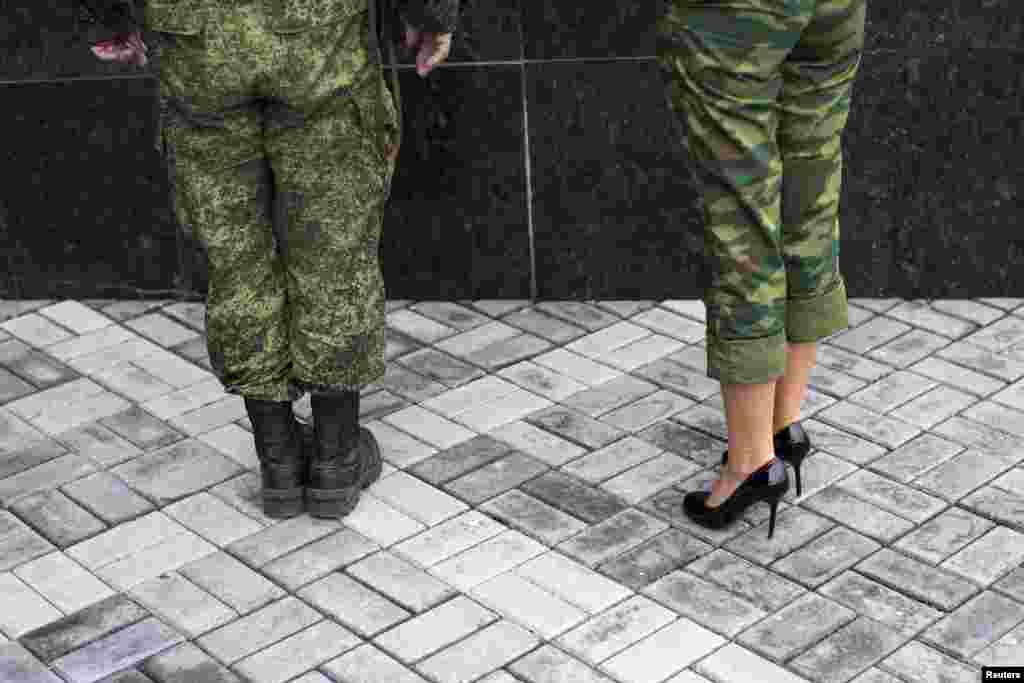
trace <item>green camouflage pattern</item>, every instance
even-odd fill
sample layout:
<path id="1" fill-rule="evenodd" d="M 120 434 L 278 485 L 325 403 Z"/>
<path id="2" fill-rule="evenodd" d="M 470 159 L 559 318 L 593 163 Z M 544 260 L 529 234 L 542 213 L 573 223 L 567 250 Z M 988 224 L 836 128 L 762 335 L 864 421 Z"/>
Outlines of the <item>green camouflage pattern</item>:
<path id="1" fill-rule="evenodd" d="M 380 67 L 367 53 L 368 0 L 332 2 L 331 21 L 282 26 L 264 3 L 222 3 L 208 8 L 201 23 L 182 15 L 164 14 L 145 35 L 160 85 L 161 150 L 167 160 L 175 211 L 183 229 L 194 234 L 206 251 L 208 266 L 206 329 L 210 363 L 227 392 L 255 399 L 282 401 L 297 399 L 304 392 L 330 393 L 361 388 L 385 376 L 385 289 L 377 248 L 400 139 L 399 116 Z"/>
<path id="2" fill-rule="evenodd" d="M 657 58 L 665 76 L 670 107 L 686 121 L 688 148 L 696 168 L 704 220 L 704 244 L 709 276 L 704 291 L 708 375 L 727 384 L 767 383 L 785 373 L 787 343 L 817 342 L 849 325 L 845 284 L 839 269 L 839 207 L 842 170 L 841 136 L 849 117 L 852 89 L 864 46 L 866 0 L 668 0 L 668 10 L 657 23 Z"/>

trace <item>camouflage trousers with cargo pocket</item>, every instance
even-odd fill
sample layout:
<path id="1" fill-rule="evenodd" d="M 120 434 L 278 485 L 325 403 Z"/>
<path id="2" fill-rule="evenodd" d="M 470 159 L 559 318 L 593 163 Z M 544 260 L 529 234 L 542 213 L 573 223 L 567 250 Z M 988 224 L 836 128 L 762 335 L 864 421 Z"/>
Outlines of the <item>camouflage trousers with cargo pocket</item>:
<path id="1" fill-rule="evenodd" d="M 839 206 L 842 170 L 841 136 L 849 115 L 852 90 L 864 43 L 866 0 L 668 0 L 668 12 L 657 22 L 658 62 L 666 76 L 669 105 L 686 122 L 688 147 L 697 171 L 704 221 L 704 246 L 710 278 L 705 287 L 707 374 L 728 385 L 772 382 L 785 372 L 787 343 L 816 342 L 849 325 L 845 284 L 839 269 Z"/>
<path id="2" fill-rule="evenodd" d="M 235 0 L 207 4 L 200 13 L 184 3 L 150 3 L 144 23 L 160 88 L 162 142 L 178 220 L 204 247 L 208 264 L 206 331 L 211 365 L 227 392 L 261 400 L 290 401 L 306 392 L 329 393 L 358 389 L 385 376 L 385 292 L 378 246 L 401 134 L 399 115 L 378 60 L 368 54 L 368 1 L 335 2 L 332 11 L 309 21 L 280 22 L 271 8 L 282 4 L 268 0 Z"/>

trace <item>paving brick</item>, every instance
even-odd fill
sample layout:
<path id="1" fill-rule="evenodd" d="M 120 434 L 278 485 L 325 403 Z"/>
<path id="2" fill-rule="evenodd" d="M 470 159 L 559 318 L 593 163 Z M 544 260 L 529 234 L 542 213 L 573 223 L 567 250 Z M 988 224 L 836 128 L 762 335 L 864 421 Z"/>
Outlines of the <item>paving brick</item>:
<path id="1" fill-rule="evenodd" d="M 595 417 L 626 405 L 646 396 L 654 393 L 658 390 L 658 386 L 629 374 L 625 374 L 590 388 L 586 388 L 560 401 L 565 406 L 575 411 L 591 417 Z"/>
<path id="2" fill-rule="evenodd" d="M 24 520 L 28 522 L 46 538 L 59 547 L 66 547 L 105 530 L 106 526 L 102 521 L 75 503 L 58 490 L 44 490 L 19 499 L 10 508 Z"/>
<path id="3" fill-rule="evenodd" d="M 869 358 L 901 368 L 905 368 L 951 343 L 949 338 L 918 329 L 914 329 L 906 334 L 883 345 L 875 348 L 866 354 Z"/>
<path id="4" fill-rule="evenodd" d="M 62 613 L 50 604 L 38 593 L 12 573 L 0 573 L 0 631 L 9 637 L 15 639 L 32 630 L 61 617 Z"/>
<path id="5" fill-rule="evenodd" d="M 710 545 L 676 529 L 668 529 L 633 549 L 599 566 L 600 571 L 633 589 L 639 589 L 712 550 Z"/>
<path id="6" fill-rule="evenodd" d="M 184 577 L 211 594 L 240 614 L 247 614 L 285 596 L 285 591 L 225 552 L 218 552 L 189 563 L 178 570 Z"/>
<path id="7" fill-rule="evenodd" d="M 919 523 L 933 516 L 946 507 L 946 502 L 879 475 L 864 470 L 860 470 L 837 483 L 836 486 L 862 499 L 903 517 Z"/>
<path id="8" fill-rule="evenodd" d="M 375 420 L 363 425 L 369 429 L 377 439 L 380 445 L 383 459 L 398 468 L 405 468 L 416 464 L 433 455 L 437 452 L 436 448 L 412 437 L 386 423 Z"/>
<path id="9" fill-rule="evenodd" d="M 173 321 L 160 313 L 154 312 L 124 322 L 123 324 L 164 347 L 174 346 L 197 337 L 198 333 Z"/>
<path id="10" fill-rule="evenodd" d="M 386 551 L 382 551 L 369 556 L 345 569 L 348 573 L 412 612 L 422 612 L 451 597 L 455 592 L 451 587 L 426 572 L 395 555 Z"/>
<path id="11" fill-rule="evenodd" d="M 424 524 L 431 526 L 459 514 L 468 509 L 466 504 L 410 475 L 403 472 L 397 472 L 375 483 L 373 491 L 374 496 Z"/>
<path id="12" fill-rule="evenodd" d="M 890 373 L 892 369 L 884 364 L 873 361 L 865 357 L 834 346 L 830 343 L 823 343 L 819 346 L 817 362 L 818 366 L 850 375 L 863 381 L 872 382 Z"/>
<path id="13" fill-rule="evenodd" d="M 725 547 L 729 550 L 750 560 L 766 564 L 790 553 L 833 527 L 834 523 L 827 519 L 810 511 L 797 508 L 788 508 L 778 513 L 773 538 L 768 539 L 766 525 L 753 528 L 727 543 Z"/>
<path id="14" fill-rule="evenodd" d="M 205 492 L 202 492 L 163 508 L 163 512 L 181 524 L 214 543 L 225 547 L 235 541 L 261 531 L 265 526 L 228 505 L 220 499 Z"/>
<path id="15" fill-rule="evenodd" d="M 806 545 L 772 564 L 771 569 L 810 587 L 816 587 L 841 573 L 881 547 L 878 543 L 843 527 L 837 527 L 816 538 Z"/>
<path id="16" fill-rule="evenodd" d="M 340 530 L 341 526 L 337 520 L 320 519 L 304 516 L 300 516 L 281 521 L 258 532 L 238 540 L 226 547 L 225 549 L 252 567 L 260 567 L 307 544 Z"/>
<path id="17" fill-rule="evenodd" d="M 788 659 L 857 617 L 854 612 L 814 593 L 807 593 L 786 607 L 745 631 L 737 638 L 737 642 L 777 662 Z"/>
<path id="18" fill-rule="evenodd" d="M 521 490 L 565 512 L 592 524 L 598 523 L 626 509 L 626 504 L 617 497 L 561 472 L 552 471 L 530 480 L 521 486 Z"/>
<path id="19" fill-rule="evenodd" d="M 713 435 L 724 441 L 728 439 L 728 429 L 723 405 L 713 399 L 707 402 L 696 405 L 673 416 L 671 420 Z"/>
<path id="20" fill-rule="evenodd" d="M 322 620 L 322 616 L 314 609 L 295 597 L 288 596 L 227 625 L 221 627 L 197 639 L 195 643 L 225 664 L 230 665 L 278 641 Z"/>
<path id="21" fill-rule="evenodd" d="M 426 567 L 432 566 L 490 538 L 499 534 L 506 529 L 503 525 L 474 510 L 470 510 L 421 533 L 395 546 L 394 551 Z"/>
<path id="22" fill-rule="evenodd" d="M 955 364 L 937 356 L 931 356 L 909 367 L 910 371 L 926 376 L 951 386 L 962 392 L 979 397 L 990 395 L 1006 386 L 1005 382 Z"/>
<path id="23" fill-rule="evenodd" d="M 624 599 L 632 594 L 631 591 L 571 559 L 551 550 L 518 566 L 514 571 L 519 575 L 546 589 L 567 602 L 577 606 L 590 613 L 597 613 Z"/>
<path id="24" fill-rule="evenodd" d="M 1021 662 L 1021 653 L 1024 649 L 1024 626 L 1020 626 L 980 652 L 973 658 L 973 662 L 982 666 L 1019 666 Z"/>
<path id="25" fill-rule="evenodd" d="M 444 449 L 472 438 L 476 434 L 456 423 L 428 411 L 418 406 L 411 406 L 386 416 L 382 420 L 437 448 Z"/>
<path id="26" fill-rule="evenodd" d="M 950 508 L 919 526 L 895 543 L 893 547 L 931 564 L 938 564 L 982 536 L 994 526 L 991 522 L 959 508 Z"/>
<path id="27" fill-rule="evenodd" d="M 91 461 L 83 456 L 71 453 L 48 460 L 32 468 L 0 480 L 0 505 L 9 506 L 20 499 L 37 492 L 56 488 L 97 471 L 97 466 Z M 0 570 L 2 570 L 3 560 L 0 560 Z"/>
<path id="28" fill-rule="evenodd" d="M 115 392 L 137 402 L 146 402 L 171 393 L 176 389 L 162 380 L 131 362 L 125 361 L 109 367 L 91 375 L 94 380 Z"/>
<path id="29" fill-rule="evenodd" d="M 339 572 L 334 572 L 298 591 L 297 595 L 311 605 L 328 614 L 344 625 L 363 637 L 369 637 L 394 625 L 410 616 L 409 612 L 349 577 Z"/>
<path id="30" fill-rule="evenodd" d="M 1014 316 L 1007 316 L 981 329 L 965 338 L 965 342 L 975 344 L 996 352 L 1003 351 L 1015 346 L 1024 340 L 1024 319 Z"/>
<path id="31" fill-rule="evenodd" d="M 149 618 L 87 645 L 54 661 L 52 665 L 55 671 L 76 683 L 90 683 L 140 662 L 183 641 L 184 637 L 155 619 Z"/>
<path id="32" fill-rule="evenodd" d="M 861 465 L 874 461 L 886 453 L 887 449 L 845 431 L 830 426 L 814 419 L 801 421 L 802 425 L 809 436 L 813 447 L 824 451 L 850 462 Z"/>
<path id="33" fill-rule="evenodd" d="M 587 330 L 536 310 L 526 309 L 503 317 L 502 321 L 535 335 L 553 342 L 560 344 L 568 342 L 587 334 Z"/>
<path id="34" fill-rule="evenodd" d="M 377 636 L 375 640 L 377 645 L 406 663 L 416 662 L 491 623 L 498 619 L 497 615 L 465 596 L 460 595 Z"/>
<path id="35" fill-rule="evenodd" d="M 48 663 L 73 651 L 88 643 L 96 641 L 129 625 L 140 621 L 149 616 L 149 612 L 124 595 L 116 594 L 78 611 L 58 619 L 24 634 L 20 637 L 21 643 L 42 661 Z"/>
<path id="36" fill-rule="evenodd" d="M 627 321 L 619 321 L 586 335 L 566 345 L 567 350 L 592 358 L 597 359 L 640 339 L 651 335 L 651 331 Z"/>
<path id="37" fill-rule="evenodd" d="M 959 341 L 938 351 L 936 355 L 941 358 L 1002 381 L 1014 381 L 1024 376 L 1024 361 L 1019 360 L 1016 356 L 1004 353 L 996 353 L 991 350 L 967 341 Z"/>
<path id="38" fill-rule="evenodd" d="M 200 441 L 193 439 L 188 439 L 155 452 L 142 455 L 134 460 L 111 469 L 111 473 L 123 480 L 133 488 L 154 500 L 160 505 L 175 501 L 240 473 L 242 469 L 236 462 L 226 457 Z"/>
<path id="39" fill-rule="evenodd" d="M 560 401 L 579 392 L 586 390 L 587 386 L 569 377 L 544 366 L 529 361 L 525 361 L 509 367 L 499 372 L 499 376 L 507 379 L 525 389 L 542 396 L 552 401 Z"/>
<path id="40" fill-rule="evenodd" d="M 415 535 L 425 529 L 425 525 L 411 518 L 375 497 L 364 492 L 361 496 L 355 510 L 345 517 L 344 524 L 374 542 L 385 547 Z"/>
<path id="41" fill-rule="evenodd" d="M 238 613 L 209 593 L 189 581 L 176 572 L 169 572 L 155 577 L 132 588 L 129 594 L 141 604 L 186 636 L 193 638 L 232 621 L 238 617 Z"/>
<path id="42" fill-rule="evenodd" d="M 1024 621 L 1024 605 L 992 591 L 985 591 L 959 607 L 923 633 L 922 639 L 937 647 L 962 659 L 968 659 Z"/>
<path id="43" fill-rule="evenodd" d="M 555 545 L 561 541 L 582 531 L 587 525 L 583 522 L 541 501 L 518 490 L 511 490 L 479 506 L 479 510 L 512 527 L 549 545 Z"/>
<path id="44" fill-rule="evenodd" d="M 1007 575 L 994 584 L 993 588 L 997 589 L 1021 602 L 1024 602 L 1024 567 L 1020 567 Z"/>
<path id="45" fill-rule="evenodd" d="M 390 683 L 427 683 L 426 679 L 417 674 L 369 643 L 366 643 L 348 651 L 344 654 L 324 664 L 322 668 L 338 680 L 348 683 L 376 683 L 383 681 Z"/>
<path id="46" fill-rule="evenodd" d="M 892 416 L 898 419 L 922 428 L 928 428 L 964 410 L 976 402 L 977 398 L 963 392 L 947 387 L 938 387 L 892 411 Z"/>
<path id="47" fill-rule="evenodd" d="M 961 416 L 976 422 L 1007 432 L 1016 437 L 1024 437 L 1024 411 L 1012 408 L 990 401 L 979 401 L 969 408 L 961 412 Z"/>
<path id="48" fill-rule="evenodd" d="M 547 464 L 520 452 L 514 452 L 445 484 L 445 489 L 470 504 L 476 505 L 514 488 L 549 469 Z"/>
<path id="49" fill-rule="evenodd" d="M 137 681 L 124 681 L 124 683 L 140 683 L 152 681 L 159 683 L 242 683 L 242 679 L 191 643 L 183 643 L 146 660 L 142 667 L 149 678 L 141 679 Z"/>
<path id="50" fill-rule="evenodd" d="M 694 475 L 700 471 L 700 467 L 693 462 L 671 453 L 664 453 L 602 483 L 601 487 L 628 502 L 634 504 L 676 483 L 681 479 Z"/>
<path id="51" fill-rule="evenodd" d="M 744 648 L 735 643 L 729 643 L 695 665 L 695 669 L 712 680 L 722 683 L 741 683 L 755 680 L 767 683 L 807 683 L 804 679 Z M 696 683 L 707 680 L 691 674 L 692 678 L 681 678 L 678 683 Z M 677 683 L 674 677 L 669 683 Z"/>
<path id="52" fill-rule="evenodd" d="M 911 641 L 881 662 L 879 667 L 900 676 L 904 680 L 922 681 L 920 683 L 976 683 L 980 678 L 980 671 L 965 665 L 918 641 Z"/>
<path id="53" fill-rule="evenodd" d="M 552 344 L 545 340 L 525 333 L 508 339 L 497 341 L 470 353 L 462 353 L 463 357 L 470 362 L 477 366 L 483 367 L 490 371 L 533 357 L 551 348 Z"/>
<path id="54" fill-rule="evenodd" d="M 909 325 L 895 320 L 882 317 L 877 317 L 832 338 L 829 343 L 854 353 L 862 354 L 908 332 L 912 329 Z"/>
<path id="55" fill-rule="evenodd" d="M 845 401 L 841 401 L 818 413 L 816 417 L 857 435 L 889 448 L 896 448 L 920 433 L 919 428 Z"/>
<path id="56" fill-rule="evenodd" d="M 72 333 L 35 313 L 29 313 L 8 320 L 0 324 L 0 328 L 21 340 L 36 347 L 46 347 L 72 337 Z"/>
<path id="57" fill-rule="evenodd" d="M 721 588 L 683 571 L 675 571 L 647 587 L 643 592 L 674 610 L 719 633 L 732 637 L 745 628 L 764 617 L 766 613 L 751 603 Z"/>
<path id="58" fill-rule="evenodd" d="M 809 386 L 828 395 L 841 398 L 852 394 L 866 387 L 868 383 L 864 381 L 843 373 L 821 365 L 816 365 L 811 371 L 809 377 Z"/>
<path id="59" fill-rule="evenodd" d="M 4 368 L 0 367 L 0 403 L 7 403 L 31 394 L 36 391 L 36 387 L 18 377 Z"/>
<path id="60" fill-rule="evenodd" d="M 617 369 L 603 363 L 598 362 L 577 353 L 562 348 L 558 348 L 542 354 L 532 359 L 534 363 L 547 367 L 571 378 L 587 386 L 592 387 L 606 383 L 621 376 L 623 373 Z"/>
<path id="61" fill-rule="evenodd" d="M 16 568 L 13 573 L 26 584 L 65 614 L 71 614 L 111 596 L 114 592 L 94 576 L 61 552 L 54 552 L 23 564 Z"/>
<path id="62" fill-rule="evenodd" d="M 61 679 L 43 664 L 35 659 L 30 652 L 23 648 L 16 640 L 7 642 L 0 642 L 0 680 L 10 683 L 61 683 Z"/>
<path id="63" fill-rule="evenodd" d="M 452 418 L 457 422 L 476 432 L 487 432 L 506 424 L 520 419 L 553 405 L 551 401 L 532 392 L 517 388 L 507 395 L 487 402 L 476 405 Z"/>
<path id="64" fill-rule="evenodd" d="M 657 519 L 636 510 L 627 509 L 582 532 L 561 544 L 559 549 L 583 563 L 592 566 L 616 556 L 630 549 L 666 529 L 668 525 Z"/>
<path id="65" fill-rule="evenodd" d="M 528 416 L 527 421 L 572 441 L 594 449 L 603 447 L 625 436 L 625 432 L 602 422 L 593 419 L 581 413 L 557 405 L 540 411 Z"/>
<path id="66" fill-rule="evenodd" d="M 602 663 L 600 667 L 625 683 L 657 683 L 664 680 L 666 676 L 677 672 L 725 643 L 723 638 L 705 629 L 686 618 L 681 618 Z"/>
<path id="67" fill-rule="evenodd" d="M 929 469 L 951 458 L 964 450 L 964 446 L 928 433 L 925 433 L 909 442 L 872 462 L 870 468 L 892 479 L 905 483 Z"/>
<path id="68" fill-rule="evenodd" d="M 410 473 L 432 484 L 438 485 L 453 480 L 485 465 L 500 459 L 516 451 L 514 446 L 496 439 L 491 435 L 479 435 L 420 461 L 408 469 Z"/>
<path id="69" fill-rule="evenodd" d="M 937 382 L 929 378 L 906 371 L 897 371 L 876 381 L 865 388 L 847 397 L 849 401 L 877 412 L 887 412 L 929 391 L 937 386 Z"/>
<path id="70" fill-rule="evenodd" d="M 514 530 L 508 530 L 431 567 L 430 572 L 450 585 L 465 591 L 506 571 L 546 551 L 546 547 L 534 540 Z"/>
<path id="71" fill-rule="evenodd" d="M 713 582 L 740 596 L 765 611 L 772 612 L 792 603 L 795 599 L 806 592 L 801 586 L 770 571 L 749 562 L 740 557 L 721 549 L 717 549 L 687 565 L 686 569 L 691 573 Z"/>
<path id="72" fill-rule="evenodd" d="M 1015 528 L 1024 531 L 1024 495 L 1020 495 L 992 486 L 986 486 L 961 500 L 961 504 L 982 515 L 998 522 Z"/>
<path id="73" fill-rule="evenodd" d="M 513 572 L 507 572 L 473 587 L 469 594 L 486 606 L 500 613 L 505 617 L 532 631 L 544 639 L 551 639 L 586 619 L 587 613 Z"/>
<path id="74" fill-rule="evenodd" d="M 862 534 L 884 542 L 890 542 L 914 528 L 913 523 L 867 502 L 861 500 L 834 486 L 830 486 L 809 497 L 805 497 L 802 504 L 809 509 L 846 525 Z"/>
<path id="75" fill-rule="evenodd" d="M 1024 449 L 1024 438 L 998 430 L 990 426 L 958 417 L 953 417 L 931 429 L 935 433 L 979 451 L 989 453 L 1018 462 L 1021 460 L 1021 454 Z"/>
<path id="76" fill-rule="evenodd" d="M 983 585 L 988 585 L 1024 562 L 1024 535 L 1004 527 L 996 527 L 955 554 L 942 563 L 942 567 Z"/>
<path id="77" fill-rule="evenodd" d="M 685 316 L 702 322 L 705 321 L 705 306 L 701 300 L 666 300 L 661 302 L 662 306 Z"/>
<path id="78" fill-rule="evenodd" d="M 234 668 L 247 680 L 256 683 L 282 683 L 360 644 L 359 638 L 337 624 L 328 620 L 324 620 L 260 651 L 235 664 Z"/>
<path id="79" fill-rule="evenodd" d="M 633 436 L 628 436 L 613 443 L 574 460 L 562 466 L 563 471 L 595 484 L 610 478 L 633 467 L 658 456 L 662 451 L 651 443 Z"/>
<path id="80" fill-rule="evenodd" d="M 500 621 L 489 626 L 460 642 L 431 656 L 416 667 L 427 676 L 441 683 L 468 683 L 510 662 L 536 646 L 540 642 L 527 631 L 506 621 Z"/>
<path id="81" fill-rule="evenodd" d="M 290 590 L 295 590 L 340 568 L 356 561 L 378 550 L 377 545 L 351 529 L 344 528 L 339 531 L 274 560 L 260 568 L 262 572 Z"/>
<path id="82" fill-rule="evenodd" d="M 648 635 L 676 620 L 676 616 L 673 612 L 642 596 L 635 596 L 590 619 L 559 638 L 556 643 L 588 662 L 595 664 L 603 661 L 641 640 Z"/>
<path id="83" fill-rule="evenodd" d="M 458 333 L 458 329 L 454 328 L 431 319 L 415 311 L 406 309 L 391 312 L 387 314 L 387 326 L 403 333 L 421 342 L 432 343 Z"/>
<path id="84" fill-rule="evenodd" d="M 488 375 L 423 401 L 422 406 L 432 411 L 449 418 L 454 418 L 480 405 L 509 395 L 517 391 L 516 384 L 494 375 Z"/>
<path id="85" fill-rule="evenodd" d="M 812 457 L 808 456 L 803 462 L 801 469 L 802 489 L 801 497 L 797 498 L 795 483 L 793 479 L 795 475 L 791 475 L 791 482 L 789 490 L 782 499 L 787 503 L 794 504 L 797 500 L 804 501 L 825 489 L 857 470 L 857 466 L 847 461 L 829 454 L 823 451 L 815 451 Z M 766 511 L 768 506 L 754 506 L 750 511 L 762 510 Z"/>
<path id="86" fill-rule="evenodd" d="M 1012 467 L 1014 461 L 993 454 L 970 450 L 966 450 L 914 479 L 913 484 L 935 495 L 954 502 Z"/>
<path id="87" fill-rule="evenodd" d="M 942 617 L 942 612 L 918 602 L 854 572 L 845 572 L 818 589 L 821 594 L 856 611 L 860 614 L 908 636 L 913 636 Z"/>
<path id="88" fill-rule="evenodd" d="M 109 318 L 97 312 L 80 302 L 71 300 L 65 300 L 60 302 L 37 309 L 36 312 L 58 323 L 80 335 L 107 327 L 114 324 Z"/>
<path id="89" fill-rule="evenodd" d="M 550 645 L 546 644 L 510 664 L 508 669 L 529 683 L 614 683 L 611 679 L 573 657 Z"/>
<path id="90" fill-rule="evenodd" d="M 0 572 L 9 570 L 36 558 L 47 554 L 53 551 L 55 547 L 8 511 L 0 510 Z"/>
<path id="91" fill-rule="evenodd" d="M 629 404 L 603 414 L 601 421 L 623 430 L 633 432 L 641 430 L 654 423 L 695 405 L 692 400 L 668 391 L 661 390 L 643 397 Z"/>
<path id="92" fill-rule="evenodd" d="M 136 457 L 143 452 L 138 447 L 97 422 L 92 422 L 59 434 L 60 442 L 75 452 L 87 458 L 104 467 L 111 467 Z"/>
<path id="93" fill-rule="evenodd" d="M 169 425 L 185 435 L 196 436 L 207 433 L 236 421 L 247 417 L 247 412 L 243 401 L 237 396 L 228 396 L 218 401 L 204 406 L 192 411 L 173 417 L 168 420 Z"/>
<path id="94" fill-rule="evenodd" d="M 865 617 L 860 617 L 789 663 L 793 669 L 812 680 L 847 681 L 885 657 L 905 642 L 907 637 Z"/>
<path id="95" fill-rule="evenodd" d="M 933 567 L 888 549 L 882 549 L 856 566 L 857 571 L 918 600 L 947 611 L 953 609 L 979 590 L 972 584 L 948 571 Z"/>
<path id="96" fill-rule="evenodd" d="M 510 445 L 535 458 L 551 466 L 556 467 L 576 458 L 586 452 L 584 448 L 565 440 L 539 428 L 522 421 L 516 421 L 505 425 L 489 432 L 488 436 L 492 437 Z"/>
<path id="97" fill-rule="evenodd" d="M 674 338 L 658 334 L 650 334 L 600 356 L 600 361 L 623 371 L 632 371 L 641 366 L 648 363 L 653 359 L 657 359 L 682 349 L 686 344 Z"/>
<path id="98" fill-rule="evenodd" d="M 854 679 L 852 683 L 900 683 L 900 679 L 877 668 L 871 667 L 866 670 Z"/>

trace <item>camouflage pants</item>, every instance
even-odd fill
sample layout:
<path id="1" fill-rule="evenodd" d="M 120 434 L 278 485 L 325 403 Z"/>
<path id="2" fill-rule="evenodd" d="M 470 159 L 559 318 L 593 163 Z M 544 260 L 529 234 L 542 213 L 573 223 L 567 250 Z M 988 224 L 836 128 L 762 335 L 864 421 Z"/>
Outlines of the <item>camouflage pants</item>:
<path id="1" fill-rule="evenodd" d="M 379 63 L 368 56 L 367 2 L 338 3 L 328 22 L 281 27 L 269 19 L 266 2 L 234 0 L 199 14 L 174 3 L 164 15 L 154 2 L 146 16 L 147 39 L 154 45 L 154 67 L 161 87 L 163 152 L 167 159 L 177 218 L 204 246 L 208 260 L 206 328 L 210 361 L 227 392 L 265 400 L 295 400 L 304 392 L 329 393 L 360 388 L 384 376 L 385 289 L 377 249 L 400 136 L 398 115 Z"/>
<path id="2" fill-rule="evenodd" d="M 864 42 L 866 0 L 669 0 L 669 13 L 658 22 L 658 62 L 667 74 L 669 105 L 687 121 L 689 151 L 697 169 L 705 223 L 704 245 L 710 276 L 704 295 L 707 313 L 707 374 L 723 383 L 766 383 L 785 373 L 787 343 L 815 342 L 848 326 L 846 288 L 839 270 L 839 205 L 842 169 L 841 135 L 848 119 L 852 90 Z"/>

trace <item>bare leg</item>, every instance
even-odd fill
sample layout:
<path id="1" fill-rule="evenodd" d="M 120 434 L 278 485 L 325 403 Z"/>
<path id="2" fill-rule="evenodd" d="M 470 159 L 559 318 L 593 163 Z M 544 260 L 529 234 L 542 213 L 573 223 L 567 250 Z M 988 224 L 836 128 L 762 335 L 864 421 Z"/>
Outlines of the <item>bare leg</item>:
<path id="1" fill-rule="evenodd" d="M 773 430 L 773 435 L 799 419 L 802 405 L 807 393 L 809 375 L 816 362 L 818 343 L 814 342 L 796 344 L 791 342 L 787 347 L 787 364 L 785 374 L 775 382 Z"/>
<path id="2" fill-rule="evenodd" d="M 747 476 L 774 458 L 773 435 L 773 409 L 776 382 L 760 384 L 723 384 L 722 388 L 729 434 L 728 443 L 729 461 L 721 476 L 715 483 L 705 504 L 709 507 L 716 507 L 731 495 Z"/>

